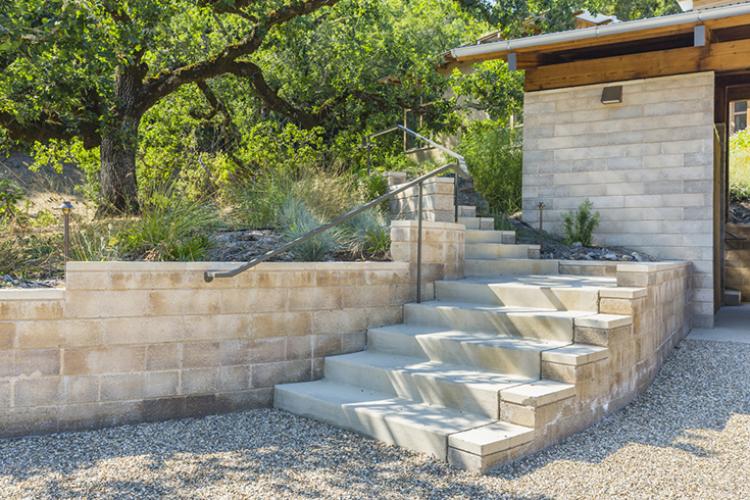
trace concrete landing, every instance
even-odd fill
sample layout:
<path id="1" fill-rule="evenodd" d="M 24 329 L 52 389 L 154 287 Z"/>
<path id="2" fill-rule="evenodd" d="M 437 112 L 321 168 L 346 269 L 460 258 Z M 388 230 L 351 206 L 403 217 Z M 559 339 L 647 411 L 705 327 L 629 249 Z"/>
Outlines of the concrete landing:
<path id="1" fill-rule="evenodd" d="M 715 326 L 713 329 L 701 328 L 692 330 L 688 337 L 691 340 L 741 343 L 750 344 L 750 304 L 744 304 L 740 306 L 725 307 L 720 310 L 716 317 Z"/>

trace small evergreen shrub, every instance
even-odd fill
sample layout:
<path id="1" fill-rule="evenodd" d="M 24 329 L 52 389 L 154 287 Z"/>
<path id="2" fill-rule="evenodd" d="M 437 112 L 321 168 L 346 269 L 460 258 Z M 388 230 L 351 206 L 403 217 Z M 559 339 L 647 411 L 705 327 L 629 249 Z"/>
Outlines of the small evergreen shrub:
<path id="1" fill-rule="evenodd" d="M 581 204 L 576 212 L 570 212 L 564 215 L 563 219 L 566 244 L 572 244 L 578 242 L 587 247 L 592 246 L 592 242 L 593 234 L 600 222 L 600 214 L 592 211 L 593 207 L 593 203 L 588 199 Z"/>
<path id="2" fill-rule="evenodd" d="M 358 215 L 353 219 L 339 232 L 338 236 L 345 249 L 350 255 L 362 258 L 384 259 L 390 251 L 390 230 L 385 218 L 378 212 L 372 209 Z"/>
<path id="3" fill-rule="evenodd" d="M 282 207 L 280 215 L 281 230 L 286 242 L 292 241 L 323 224 L 320 220 L 315 217 L 302 200 L 290 194 Z M 333 233 L 329 230 L 292 247 L 289 252 L 294 260 L 307 262 L 324 261 L 338 250 L 339 245 Z"/>
<path id="4" fill-rule="evenodd" d="M 155 207 L 144 212 L 140 218 L 131 222 L 114 237 L 114 244 L 124 256 L 137 260 L 162 261 L 194 261 L 204 259 L 211 246 L 209 233 L 218 226 L 219 220 L 213 206 L 204 203 L 174 200 L 172 204 L 165 207 Z"/>

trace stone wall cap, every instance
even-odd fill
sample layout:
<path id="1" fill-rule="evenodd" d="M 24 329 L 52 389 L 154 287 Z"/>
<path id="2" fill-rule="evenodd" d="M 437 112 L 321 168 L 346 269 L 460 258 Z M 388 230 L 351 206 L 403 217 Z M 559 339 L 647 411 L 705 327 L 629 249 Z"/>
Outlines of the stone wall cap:
<path id="1" fill-rule="evenodd" d="M 691 263 L 687 261 L 664 261 L 660 262 L 647 262 L 637 263 L 633 262 L 627 263 L 618 263 L 617 268 L 617 272 L 653 272 L 664 271 L 674 269 L 687 268 Z"/>
<path id="2" fill-rule="evenodd" d="M 90 262 L 73 261 L 66 264 L 66 272 L 172 272 L 180 271 L 187 272 L 200 272 L 212 270 L 221 271 L 231 270 L 243 264 L 243 262 L 160 262 L 126 261 Z M 246 272 L 260 271 L 267 272 L 286 272 L 342 270 L 369 271 L 408 270 L 409 263 L 395 262 L 363 261 L 365 262 L 265 262 Z"/>
<path id="3" fill-rule="evenodd" d="M 450 222 L 443 222 L 423 221 L 423 229 L 432 229 L 459 230 L 464 230 L 466 225 Z M 391 227 L 406 228 L 418 228 L 418 220 L 397 220 L 391 222 Z"/>
<path id="4" fill-rule="evenodd" d="M 612 287 L 610 288 L 599 288 L 599 294 L 600 298 L 630 299 L 642 298 L 647 296 L 647 288 L 621 287 Z"/>
<path id="5" fill-rule="evenodd" d="M 583 344 L 572 344 L 564 347 L 542 352 L 542 360 L 544 361 L 573 366 L 580 366 L 608 358 L 609 354 L 609 350 L 605 347 Z"/>
<path id="6" fill-rule="evenodd" d="M 29 289 L 0 289 L 0 302 L 5 301 L 39 301 L 60 300 L 64 300 L 65 288 L 31 288 Z"/>
<path id="7" fill-rule="evenodd" d="M 581 327 L 585 327 L 601 329 L 611 329 L 632 324 L 632 317 L 624 315 L 602 314 L 594 314 L 589 316 L 575 317 L 575 325 Z"/>

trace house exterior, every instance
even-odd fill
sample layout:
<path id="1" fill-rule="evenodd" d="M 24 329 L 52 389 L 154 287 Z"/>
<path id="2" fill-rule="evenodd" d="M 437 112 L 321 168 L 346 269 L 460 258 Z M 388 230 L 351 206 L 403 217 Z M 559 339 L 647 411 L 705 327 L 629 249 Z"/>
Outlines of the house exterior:
<path id="1" fill-rule="evenodd" d="M 601 224 L 595 236 L 599 244 L 629 247 L 662 258 L 692 261 L 694 277 L 691 305 L 694 326 L 712 326 L 714 315 L 724 300 L 725 281 L 741 282 L 750 270 L 750 263 L 725 264 L 728 175 L 728 135 L 742 126 L 742 106 L 750 97 L 750 2 L 681 2 L 684 13 L 635 21 L 609 23 L 564 32 L 459 47 L 445 54 L 445 65 L 470 71 L 472 64 L 490 59 L 505 59 L 512 69 L 525 70 L 523 216 L 529 223 L 538 220 L 538 203 L 545 203 L 545 228 L 560 233 L 563 214 L 578 207 L 588 197 L 601 215 Z"/>

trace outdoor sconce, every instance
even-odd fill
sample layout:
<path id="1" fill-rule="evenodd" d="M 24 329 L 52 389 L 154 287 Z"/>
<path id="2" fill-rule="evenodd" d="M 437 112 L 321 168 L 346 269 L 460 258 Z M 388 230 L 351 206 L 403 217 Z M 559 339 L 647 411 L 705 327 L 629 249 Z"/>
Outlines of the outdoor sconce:
<path id="1" fill-rule="evenodd" d="M 623 86 L 613 86 L 611 87 L 605 87 L 602 92 L 601 103 L 606 105 L 607 104 L 614 104 L 623 102 Z"/>
<path id="2" fill-rule="evenodd" d="M 70 218 L 73 208 L 72 202 L 68 201 L 64 201 L 58 208 L 60 209 L 63 215 L 64 230 L 63 237 L 63 249 L 64 259 L 66 263 L 69 258 L 70 250 L 70 231 L 69 233 Z"/>

